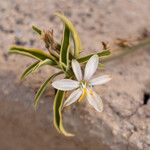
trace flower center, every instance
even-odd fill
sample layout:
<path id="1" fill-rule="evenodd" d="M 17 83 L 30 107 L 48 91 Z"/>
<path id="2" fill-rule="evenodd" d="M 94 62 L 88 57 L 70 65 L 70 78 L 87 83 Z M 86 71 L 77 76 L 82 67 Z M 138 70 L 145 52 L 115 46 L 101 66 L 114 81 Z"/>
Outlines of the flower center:
<path id="1" fill-rule="evenodd" d="M 80 88 L 83 89 L 87 88 L 87 87 L 91 88 L 92 86 L 88 81 L 84 80 L 80 81 Z"/>
<path id="2" fill-rule="evenodd" d="M 84 97 L 87 92 L 86 88 L 87 86 L 87 82 L 85 80 L 81 80 L 83 81 L 80 81 L 80 87 L 82 91 L 82 94 L 79 99 L 78 102 L 82 101 Z"/>
<path id="3" fill-rule="evenodd" d="M 80 87 L 83 89 L 85 89 L 87 85 L 87 82 L 84 80 L 80 82 Z"/>
<path id="4" fill-rule="evenodd" d="M 84 80 L 83 79 L 80 83 L 80 87 L 82 90 L 82 94 L 79 99 L 78 102 L 81 102 L 83 99 L 86 94 L 87 96 L 87 87 L 89 87 L 88 91 L 89 91 L 91 95 L 93 94 L 91 88 L 90 89 L 91 86 L 89 82 Z"/>

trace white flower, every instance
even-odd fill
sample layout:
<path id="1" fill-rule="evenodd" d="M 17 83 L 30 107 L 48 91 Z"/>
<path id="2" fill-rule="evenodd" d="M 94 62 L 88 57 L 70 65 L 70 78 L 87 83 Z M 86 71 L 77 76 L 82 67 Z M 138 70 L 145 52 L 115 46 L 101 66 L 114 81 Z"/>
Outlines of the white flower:
<path id="1" fill-rule="evenodd" d="M 72 60 L 72 68 L 74 73 L 77 80 L 77 81 L 69 79 L 63 79 L 56 81 L 53 82 L 52 85 L 55 88 L 59 90 L 66 91 L 74 90 L 76 91 L 72 92 L 65 102 L 63 106 L 65 107 L 77 101 L 81 101 L 84 97 L 85 96 L 90 104 L 98 111 L 101 112 L 103 109 L 103 104 L 101 99 L 99 95 L 94 92 L 92 88 L 96 85 L 99 85 L 104 84 L 112 79 L 107 75 L 103 75 L 96 78 L 92 79 L 91 78 L 96 71 L 96 70 L 98 67 L 99 62 L 99 58 L 98 55 L 93 55 L 88 61 L 85 67 L 84 76 L 85 77 L 83 77 L 80 65 L 76 60 Z"/>

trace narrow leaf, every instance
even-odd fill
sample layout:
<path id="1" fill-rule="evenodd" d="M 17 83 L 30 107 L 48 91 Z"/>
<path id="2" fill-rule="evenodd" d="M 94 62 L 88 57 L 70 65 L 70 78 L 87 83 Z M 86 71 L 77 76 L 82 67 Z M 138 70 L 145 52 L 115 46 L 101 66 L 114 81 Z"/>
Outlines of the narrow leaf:
<path id="1" fill-rule="evenodd" d="M 88 55 L 84 57 L 79 58 L 76 60 L 80 63 L 85 63 L 89 60 L 92 55 L 93 55 L 95 54 L 91 54 L 89 55 Z M 107 56 L 111 54 L 109 50 L 105 50 L 96 54 L 100 57 Z"/>
<path id="2" fill-rule="evenodd" d="M 10 48 L 9 52 L 11 53 L 15 53 L 28 56 L 36 59 L 39 60 L 51 59 L 52 61 L 52 57 L 46 53 L 42 50 L 32 48 L 28 48 L 20 46 L 17 46 L 15 45 L 11 47 Z"/>
<path id="3" fill-rule="evenodd" d="M 74 45 L 74 55 L 77 59 L 79 57 L 81 48 L 81 44 L 80 39 L 76 30 L 73 24 L 72 23 L 67 17 L 60 13 L 55 13 L 55 15 L 59 17 L 63 22 L 66 26 L 68 26 L 69 29 L 71 33 L 73 39 Z"/>
<path id="4" fill-rule="evenodd" d="M 26 77 L 31 73 L 32 73 L 32 72 L 34 68 L 40 61 L 37 61 L 28 66 L 22 74 L 20 78 L 22 80 Z"/>
<path id="5" fill-rule="evenodd" d="M 54 125 L 55 127 L 58 131 L 59 132 L 64 135 L 67 136 L 73 136 L 73 134 L 69 133 L 66 131 L 65 130 L 62 124 L 62 116 L 61 112 L 62 106 L 63 101 L 65 92 L 60 90 L 57 90 L 56 96 L 55 96 L 53 108 L 54 114 Z"/>
<path id="6" fill-rule="evenodd" d="M 35 111 L 37 108 L 40 96 L 42 95 L 46 88 L 48 84 L 49 83 L 57 76 L 63 73 L 64 72 L 59 72 L 55 74 L 54 74 L 47 79 L 41 86 L 37 92 L 34 99 L 34 105 Z"/>
<path id="7" fill-rule="evenodd" d="M 34 71 L 38 70 L 41 66 L 45 65 L 49 65 L 54 66 L 54 62 L 49 59 L 45 59 L 44 61 L 40 61 L 33 69 L 33 71 Z"/>
<path id="8" fill-rule="evenodd" d="M 65 25 L 63 36 L 62 43 L 61 43 L 60 58 L 60 64 L 65 64 L 61 67 L 66 66 L 66 72 L 69 67 L 69 40 L 70 32 L 69 28 Z"/>
<path id="9" fill-rule="evenodd" d="M 32 28 L 34 31 L 40 35 L 42 34 L 42 30 L 37 27 L 33 25 Z"/>

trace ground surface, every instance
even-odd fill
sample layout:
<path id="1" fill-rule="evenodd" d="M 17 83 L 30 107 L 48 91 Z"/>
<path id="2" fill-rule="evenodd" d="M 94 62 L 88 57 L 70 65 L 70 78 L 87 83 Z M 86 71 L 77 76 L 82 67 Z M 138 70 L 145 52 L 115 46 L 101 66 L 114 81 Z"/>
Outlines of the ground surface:
<path id="1" fill-rule="evenodd" d="M 150 47 L 145 47 L 137 52 L 120 59 L 107 63 L 105 71 L 96 73 L 102 74 L 107 73 L 113 75 L 113 80 L 106 85 L 96 89 L 97 92 L 101 93 L 104 103 L 104 113 L 97 113 L 85 103 L 75 105 L 68 109 L 64 113 L 64 123 L 67 129 L 76 133 L 76 137 L 69 139 L 58 135 L 54 129 L 52 123 L 52 106 L 53 90 L 50 88 L 42 98 L 38 112 L 33 112 L 32 103 L 34 94 L 41 82 L 55 70 L 47 68 L 46 67 L 32 77 L 23 82 L 19 82 L 19 76 L 24 67 L 28 65 L 33 60 L 23 57 L 14 55 L 8 57 L 7 52 L 8 48 L 12 43 L 35 47 L 43 48 L 42 43 L 31 30 L 31 25 L 35 24 L 44 28 L 53 28 L 56 36 L 59 40 L 59 35 L 62 26 L 59 20 L 53 17 L 52 13 L 56 11 L 62 11 L 74 22 L 81 37 L 82 42 L 82 46 L 85 50 L 85 54 L 99 49 L 101 41 L 107 41 L 112 44 L 115 39 L 120 38 L 138 39 L 149 36 L 150 30 L 149 28 L 150 24 L 150 0 L 137 1 L 129 0 L 124 1 L 120 0 L 81 0 L 68 1 L 62 0 L 26 0 L 22 1 L 18 0 L 6 0 L 0 2 L 0 92 L 0 150 L 38 150 L 59 149 L 104 150 L 121 150 L 150 150 L 150 101 L 145 105 L 143 105 L 144 94 L 145 95 L 150 93 Z"/>

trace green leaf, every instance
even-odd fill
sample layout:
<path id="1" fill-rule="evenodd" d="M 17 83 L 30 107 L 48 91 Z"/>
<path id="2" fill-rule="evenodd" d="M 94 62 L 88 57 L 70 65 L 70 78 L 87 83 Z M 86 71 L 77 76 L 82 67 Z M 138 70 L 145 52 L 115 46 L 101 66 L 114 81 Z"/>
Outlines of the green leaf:
<path id="1" fill-rule="evenodd" d="M 42 95 L 46 88 L 48 84 L 49 83 L 57 76 L 63 73 L 62 71 L 59 72 L 54 74 L 47 79 L 41 86 L 37 92 L 34 99 L 34 105 L 35 111 L 37 108 L 40 96 Z"/>
<path id="2" fill-rule="evenodd" d="M 56 96 L 55 96 L 53 108 L 54 112 L 54 124 L 55 128 L 59 131 L 58 132 L 66 136 L 74 136 L 73 134 L 69 133 L 66 131 L 65 130 L 62 123 L 62 115 L 61 113 L 63 100 L 64 98 L 65 92 L 60 90 L 57 90 Z"/>
<path id="3" fill-rule="evenodd" d="M 42 30 L 37 27 L 33 25 L 32 28 L 34 31 L 40 35 L 42 34 Z"/>
<path id="4" fill-rule="evenodd" d="M 38 70 L 41 66 L 45 65 L 49 65 L 54 66 L 53 60 L 52 62 L 50 59 L 45 59 L 47 60 L 41 61 L 33 68 L 33 72 L 34 71 Z"/>
<path id="5" fill-rule="evenodd" d="M 68 26 L 69 29 L 71 33 L 73 39 L 74 45 L 74 54 L 75 58 L 78 58 L 80 54 L 81 48 L 81 44 L 80 39 L 76 30 L 72 23 L 67 17 L 60 13 L 55 13 L 55 15 L 59 17 L 63 22 L 66 26 Z"/>
<path id="6" fill-rule="evenodd" d="M 13 45 L 15 46 L 11 46 L 9 52 L 10 53 L 15 53 L 28 56 L 34 58 L 38 60 L 42 60 L 49 59 L 53 60 L 53 58 L 42 50 L 32 48 L 28 48 L 20 46 Z M 55 62 L 54 63 L 55 65 Z"/>
<path id="7" fill-rule="evenodd" d="M 33 73 L 31 72 L 35 69 L 33 68 L 41 61 L 37 61 L 28 66 L 22 74 L 21 76 L 21 80 L 22 80 L 26 77 L 31 73 Z"/>
<path id="8" fill-rule="evenodd" d="M 60 64 L 63 64 L 62 68 L 63 67 L 65 66 L 66 72 L 69 67 L 69 42 L 70 32 L 69 28 L 65 25 L 63 36 L 62 43 L 61 42 L 60 56 Z"/>
<path id="9" fill-rule="evenodd" d="M 54 63 L 52 63 L 54 62 L 48 59 L 47 59 L 43 61 L 37 61 L 27 67 L 21 76 L 21 80 L 22 80 L 26 77 L 31 73 L 36 71 L 37 70 L 42 66 L 45 65 L 49 65 L 54 66 Z M 59 67 L 57 66 L 55 66 L 55 67 Z"/>
<path id="10" fill-rule="evenodd" d="M 84 63 L 88 61 L 92 55 L 96 55 L 95 54 L 92 54 L 88 55 L 84 57 L 82 57 L 76 60 L 80 63 Z M 111 54 L 109 50 L 103 50 L 103 51 L 96 54 L 100 57 L 107 56 Z"/>

